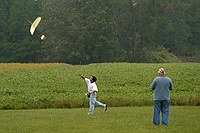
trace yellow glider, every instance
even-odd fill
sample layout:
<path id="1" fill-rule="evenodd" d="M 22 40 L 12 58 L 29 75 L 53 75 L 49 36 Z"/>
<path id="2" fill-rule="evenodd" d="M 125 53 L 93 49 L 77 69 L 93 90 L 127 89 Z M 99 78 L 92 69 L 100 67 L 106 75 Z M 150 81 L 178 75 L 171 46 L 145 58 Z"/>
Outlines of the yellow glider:
<path id="1" fill-rule="evenodd" d="M 33 23 L 31 25 L 30 31 L 31 35 L 33 35 L 35 31 L 35 30 L 39 24 L 41 20 L 41 17 L 37 17 Z"/>

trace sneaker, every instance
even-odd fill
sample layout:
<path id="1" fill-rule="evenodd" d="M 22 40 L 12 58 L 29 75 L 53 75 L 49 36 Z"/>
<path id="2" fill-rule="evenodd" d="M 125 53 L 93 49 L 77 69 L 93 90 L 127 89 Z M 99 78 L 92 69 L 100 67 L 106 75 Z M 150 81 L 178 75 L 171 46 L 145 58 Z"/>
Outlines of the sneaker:
<path id="1" fill-rule="evenodd" d="M 88 115 L 92 115 L 93 114 L 89 112 Z"/>
<path id="2" fill-rule="evenodd" d="M 104 106 L 105 110 L 103 111 L 107 111 L 107 103 L 105 107 Z"/>

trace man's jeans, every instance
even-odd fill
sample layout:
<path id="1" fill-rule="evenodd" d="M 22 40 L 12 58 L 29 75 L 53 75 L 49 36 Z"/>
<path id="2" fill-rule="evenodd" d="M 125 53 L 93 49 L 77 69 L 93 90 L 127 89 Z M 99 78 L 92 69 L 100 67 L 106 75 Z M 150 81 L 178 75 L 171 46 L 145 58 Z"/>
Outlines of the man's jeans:
<path id="1" fill-rule="evenodd" d="M 168 100 L 155 100 L 154 103 L 154 109 L 153 122 L 155 125 L 159 125 L 160 123 L 160 111 L 162 114 L 162 124 L 164 125 L 168 125 L 169 115 L 170 101 Z"/>
<path id="2" fill-rule="evenodd" d="M 93 114 L 95 106 L 105 107 L 107 105 L 105 104 L 104 104 L 98 101 L 96 101 L 96 92 L 90 95 L 90 106 L 89 113 L 92 114 Z"/>

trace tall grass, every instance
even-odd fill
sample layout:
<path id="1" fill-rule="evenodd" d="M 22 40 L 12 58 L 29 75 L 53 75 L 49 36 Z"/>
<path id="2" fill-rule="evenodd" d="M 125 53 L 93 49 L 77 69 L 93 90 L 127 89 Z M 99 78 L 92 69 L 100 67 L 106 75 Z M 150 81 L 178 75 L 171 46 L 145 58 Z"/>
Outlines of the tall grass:
<path id="1" fill-rule="evenodd" d="M 99 92 L 97 95 L 98 100 L 105 102 L 110 106 L 135 106 L 152 105 L 153 93 L 150 89 L 150 85 L 153 79 L 157 76 L 157 72 L 160 67 L 165 67 L 167 74 L 173 81 L 175 87 L 171 93 L 171 101 L 172 105 L 200 105 L 200 63 L 177 63 L 155 64 L 147 64 L 143 63 L 139 64 L 131 63 L 104 63 L 85 65 L 83 65 L 55 64 L 28 64 L 10 63 L 12 64 L 0 63 L 0 109 L 22 109 L 45 108 L 63 108 L 88 107 L 88 100 L 84 94 L 87 90 L 84 81 L 79 77 L 79 73 L 84 74 L 87 78 L 94 74 L 97 78 L 97 84 L 99 88 Z"/>
<path id="2" fill-rule="evenodd" d="M 0 110 L 0 131 L 3 133 L 86 133 L 90 132 L 99 133 L 134 133 L 132 132 L 141 133 L 194 133 L 198 133 L 200 130 L 199 122 L 200 118 L 200 106 L 172 106 L 170 110 L 170 118 L 168 127 L 162 126 L 157 126 L 155 127 L 152 123 L 152 119 L 153 107 L 110 107 L 106 113 L 100 108 L 96 108 L 94 114 L 89 116 L 87 114 L 88 109 L 84 108 L 74 109 L 57 109 L 19 110 Z"/>

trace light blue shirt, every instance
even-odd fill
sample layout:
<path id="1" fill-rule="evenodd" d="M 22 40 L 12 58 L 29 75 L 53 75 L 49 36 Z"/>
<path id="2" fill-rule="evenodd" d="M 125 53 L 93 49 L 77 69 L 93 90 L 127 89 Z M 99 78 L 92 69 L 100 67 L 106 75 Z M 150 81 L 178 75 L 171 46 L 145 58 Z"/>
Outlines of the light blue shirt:
<path id="1" fill-rule="evenodd" d="M 170 90 L 172 90 L 173 86 L 172 81 L 169 77 L 163 76 L 158 76 L 160 77 L 156 77 L 153 81 L 151 85 L 151 89 L 154 90 L 154 100 L 170 100 Z"/>

